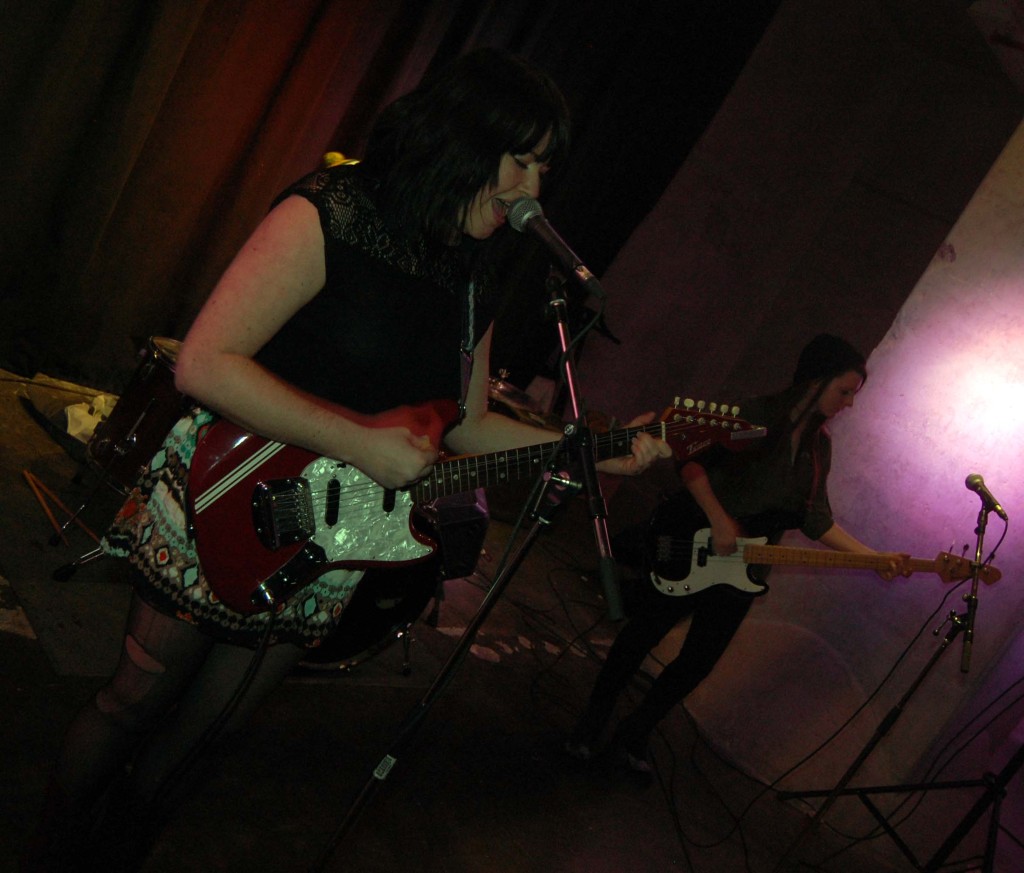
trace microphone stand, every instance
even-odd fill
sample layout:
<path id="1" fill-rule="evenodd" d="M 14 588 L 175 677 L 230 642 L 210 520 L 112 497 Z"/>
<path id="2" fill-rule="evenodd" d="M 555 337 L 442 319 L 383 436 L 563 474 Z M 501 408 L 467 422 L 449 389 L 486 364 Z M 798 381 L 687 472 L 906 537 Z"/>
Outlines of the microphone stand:
<path id="1" fill-rule="evenodd" d="M 597 475 L 591 433 L 582 422 L 581 403 L 571 356 L 571 343 L 565 314 L 566 300 L 552 286 L 552 308 L 557 316 L 567 381 L 576 421 L 565 426 L 563 438 L 554 446 L 528 504 L 527 516 L 534 522 L 524 539 L 496 575 L 479 608 L 461 636 L 453 651 L 421 699 L 406 716 L 398 730 L 398 735 L 371 773 L 310 872 L 319 873 L 325 869 L 336 847 L 349 831 L 410 744 L 432 705 L 447 686 L 469 651 L 478 631 L 504 591 L 542 529 L 551 523 L 554 512 L 566 500 L 585 487 L 602 556 L 601 570 L 609 605 L 609 614 L 614 618 L 622 618 L 621 604 L 607 535 L 606 514 Z M 564 470 L 570 468 L 581 470 L 582 483 L 570 477 Z"/>
<path id="2" fill-rule="evenodd" d="M 567 300 L 563 290 L 566 282 L 557 270 L 552 269 L 547 280 L 547 286 L 551 299 L 549 306 L 556 323 L 561 350 L 562 367 L 575 423 L 580 435 L 579 451 L 575 459 L 579 464 L 589 512 L 593 524 L 599 559 L 598 570 L 607 606 L 608 618 L 612 621 L 619 621 L 624 617 L 618 567 L 613 556 L 607 524 L 607 509 L 601 489 L 591 445 L 591 433 L 587 425 L 576 373 L 572 339 L 570 333 Z M 588 287 L 603 299 L 604 292 L 592 277 Z"/>
<path id="3" fill-rule="evenodd" d="M 975 557 L 973 565 L 974 569 L 970 593 L 964 596 L 964 600 L 967 605 L 967 616 L 961 660 L 961 671 L 965 673 L 969 672 L 974 633 L 974 627 L 978 601 L 979 570 L 981 566 L 983 551 L 983 542 L 990 510 L 988 504 L 983 500 L 976 527 L 976 544 Z"/>
<path id="4" fill-rule="evenodd" d="M 786 791 L 777 792 L 777 799 L 824 797 L 824 801 L 787 849 L 772 873 L 784 870 L 784 864 L 807 835 L 812 832 L 840 796 L 857 796 L 901 852 L 914 866 L 915 870 L 935 873 L 959 844 L 989 806 L 994 806 L 989 828 L 983 873 L 992 873 L 1001 800 L 1005 793 L 1005 786 L 1024 763 L 1024 746 L 997 776 L 988 773 L 983 779 L 901 784 L 855 788 L 846 787 L 871 753 L 900 717 L 913 695 L 960 631 L 964 632 L 961 671 L 968 673 L 978 600 L 977 595 L 983 555 L 983 543 L 989 509 L 983 502 L 975 531 L 976 545 L 971 591 L 962 597 L 967 606 L 966 613 L 960 614 L 954 610 L 949 613 L 950 628 L 941 644 L 924 666 L 909 688 L 878 726 L 870 739 L 834 787 L 828 790 Z M 872 801 L 869 795 L 921 792 L 984 786 L 986 792 L 930 860 L 922 863 Z"/>
<path id="5" fill-rule="evenodd" d="M 360 814 L 388 777 L 401 756 L 410 745 L 431 707 L 449 683 L 468 653 L 480 628 L 502 595 L 542 529 L 551 523 L 555 511 L 567 498 L 576 495 L 581 485 L 560 472 L 560 461 L 568 446 L 576 440 L 575 427 L 567 425 L 564 436 L 554 447 L 534 488 L 535 498 L 531 497 L 529 516 L 534 522 L 526 536 L 508 560 L 502 564 L 477 611 L 462 634 L 454 649 L 420 700 L 408 713 L 399 727 L 397 736 L 370 775 L 309 873 L 319 873 L 324 870 L 337 846 L 355 823 Z"/>

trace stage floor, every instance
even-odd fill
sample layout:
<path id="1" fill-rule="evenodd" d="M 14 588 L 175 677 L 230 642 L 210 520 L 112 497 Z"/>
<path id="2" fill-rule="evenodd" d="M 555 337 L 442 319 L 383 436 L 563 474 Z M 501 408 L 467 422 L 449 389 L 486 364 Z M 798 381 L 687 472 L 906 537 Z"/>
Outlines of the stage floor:
<path id="1" fill-rule="evenodd" d="M 380 652 L 370 658 L 367 645 L 346 669 L 302 670 L 288 680 L 241 734 L 226 739 L 203 763 L 204 780 L 167 825 L 144 869 L 149 873 L 177 871 L 443 871 L 447 873 L 615 873 L 810 870 L 876 873 L 898 869 L 878 858 L 869 844 L 843 851 L 847 841 L 824 827 L 793 844 L 809 816 L 807 807 L 784 801 L 722 759 L 680 707 L 664 723 L 654 748 L 655 777 L 646 785 L 605 756 L 585 766 L 567 758 L 560 748 L 617 630 L 604 613 L 592 525 L 579 498 L 569 503 L 537 540 L 483 624 L 465 660 L 429 710 L 410 745 L 338 840 L 336 836 L 355 798 L 392 745 L 404 716 L 419 705 L 476 612 L 512 531 L 510 518 L 525 491 L 488 492 L 491 515 L 476 571 L 448 582 L 434 618 L 413 623 L 408 676 L 403 669 L 404 648 L 390 631 L 378 634 Z M 4 715 L 0 722 L 0 871 L 17 870 L 16 858 L 32 825 L 64 727 L 116 663 L 128 594 L 123 566 L 108 558 L 86 565 L 62 582 L 52 574 L 94 545 L 83 529 L 72 525 L 64 543 L 50 544 L 53 529 L 24 472 L 28 472 L 66 506 L 75 509 L 95 491 L 80 518 L 92 532 L 102 532 L 120 500 L 91 466 L 79 462 L 82 450 L 55 437 L 38 417 L 83 399 L 66 387 L 0 372 L 0 516 L 5 534 L 0 551 L 0 642 Z M 58 523 L 64 519 L 58 505 L 47 499 Z"/>

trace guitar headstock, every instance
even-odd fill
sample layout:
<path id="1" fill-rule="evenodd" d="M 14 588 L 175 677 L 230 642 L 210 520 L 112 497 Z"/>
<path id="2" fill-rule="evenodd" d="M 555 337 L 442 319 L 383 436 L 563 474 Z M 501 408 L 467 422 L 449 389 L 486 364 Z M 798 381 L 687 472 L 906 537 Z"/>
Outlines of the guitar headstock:
<path id="1" fill-rule="evenodd" d="M 676 397 L 673 406 L 667 408 L 659 418 L 663 425 L 665 439 L 679 460 L 689 460 L 715 444 L 724 444 L 733 448 L 742 447 L 766 435 L 768 431 L 762 426 L 753 424 L 738 417 L 739 407 L 689 399 L 682 402 Z"/>
<path id="2" fill-rule="evenodd" d="M 935 571 L 945 583 L 967 579 L 973 575 L 973 569 L 972 562 L 965 558 L 945 552 L 940 552 L 935 561 Z M 989 565 L 984 565 L 979 568 L 979 579 L 987 584 L 991 584 L 1001 579 L 1001 572 L 996 568 Z"/>

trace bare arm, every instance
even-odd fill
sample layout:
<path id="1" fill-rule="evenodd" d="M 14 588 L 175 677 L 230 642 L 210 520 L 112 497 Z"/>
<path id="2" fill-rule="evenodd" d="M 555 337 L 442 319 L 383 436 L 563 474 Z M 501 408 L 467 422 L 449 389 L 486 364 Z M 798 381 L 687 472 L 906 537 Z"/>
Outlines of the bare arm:
<path id="1" fill-rule="evenodd" d="M 836 522 L 817 540 L 824 545 L 834 550 L 867 554 L 874 554 L 875 550 L 866 545 L 849 533 Z"/>
<path id="2" fill-rule="evenodd" d="M 220 280 L 186 336 L 176 364 L 176 384 L 178 389 L 243 427 L 265 437 L 296 445 L 352 464 L 386 487 L 398 487 L 424 475 L 437 455 L 427 438 L 403 428 L 370 428 L 356 422 L 346 410 L 300 390 L 270 373 L 252 358 L 297 310 L 320 291 L 325 281 L 324 242 L 315 206 L 301 197 L 290 197 L 273 209 L 253 233 Z"/>
<path id="3" fill-rule="evenodd" d="M 462 454 L 476 454 L 557 441 L 560 437 L 559 433 L 521 422 L 488 409 L 488 384 L 490 351 L 493 326 L 487 330 L 474 351 L 474 363 L 466 403 L 466 414 L 463 421 L 447 434 L 446 443 L 455 451 Z"/>
<path id="4" fill-rule="evenodd" d="M 556 441 L 561 437 L 555 432 L 517 421 L 488 409 L 488 382 L 490 350 L 493 330 L 493 325 L 484 335 L 474 353 L 474 364 L 468 396 L 465 421 L 448 433 L 446 441 L 455 451 L 462 453 L 483 453 Z M 599 471 L 623 475 L 637 475 L 645 469 L 657 458 L 671 456 L 671 448 L 663 441 L 652 438 L 649 434 L 641 433 L 634 438 L 630 455 L 603 461 L 596 466 Z M 631 422 L 631 427 L 653 420 L 654 414 L 650 413 Z"/>
<path id="5" fill-rule="evenodd" d="M 691 461 L 682 468 L 681 477 L 688 490 L 709 520 L 716 553 L 720 555 L 731 554 L 736 551 L 736 537 L 742 533 L 737 522 L 726 511 L 714 493 L 704 467 Z M 835 523 L 817 540 L 830 549 L 865 554 L 879 554 Z M 898 574 L 900 563 L 895 557 L 890 567 L 878 572 L 881 577 L 888 580 Z"/>
<path id="6" fill-rule="evenodd" d="M 817 541 L 834 550 L 864 554 L 880 554 L 875 550 L 871 548 L 849 533 L 836 522 Z M 877 574 L 887 581 L 893 578 L 900 572 L 900 556 L 895 556 L 890 566 L 884 570 L 879 570 Z"/>

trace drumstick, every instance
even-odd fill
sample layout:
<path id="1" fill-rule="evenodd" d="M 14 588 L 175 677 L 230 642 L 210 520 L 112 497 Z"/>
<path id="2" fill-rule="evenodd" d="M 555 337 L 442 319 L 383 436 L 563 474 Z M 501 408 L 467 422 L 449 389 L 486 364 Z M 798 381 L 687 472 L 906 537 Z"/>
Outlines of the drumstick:
<path id="1" fill-rule="evenodd" d="M 58 508 L 68 516 L 70 520 L 86 533 L 93 541 L 99 544 L 100 540 L 94 532 L 78 518 L 77 514 L 71 512 L 53 492 L 40 480 L 28 471 L 27 475 L 33 479 L 38 487 L 55 503 Z"/>
<path id="2" fill-rule="evenodd" d="M 23 470 L 23 475 L 54 529 L 67 546 L 69 543 L 65 536 L 61 527 L 57 522 L 46 500 L 37 485 L 37 481 L 33 475 L 27 470 Z"/>

